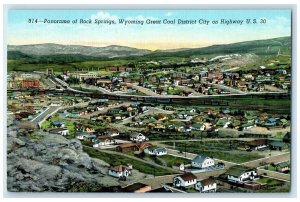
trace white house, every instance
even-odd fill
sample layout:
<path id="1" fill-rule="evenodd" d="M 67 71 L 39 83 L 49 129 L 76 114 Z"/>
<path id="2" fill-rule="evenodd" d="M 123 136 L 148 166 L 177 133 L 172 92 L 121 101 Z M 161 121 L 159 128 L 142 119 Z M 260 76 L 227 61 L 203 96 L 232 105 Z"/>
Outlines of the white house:
<path id="1" fill-rule="evenodd" d="M 126 165 L 128 166 L 122 165 L 117 165 L 119 166 L 115 166 L 110 168 L 109 167 L 108 174 L 111 176 L 119 178 L 122 177 L 127 177 L 132 174 L 132 165 Z"/>
<path id="2" fill-rule="evenodd" d="M 209 192 L 216 192 L 217 186 L 216 181 L 212 178 L 207 178 L 209 179 L 200 180 L 202 181 L 197 181 L 197 183 L 195 185 L 195 189 L 202 193 Z"/>
<path id="3" fill-rule="evenodd" d="M 258 177 L 258 175 L 255 169 L 239 165 L 237 165 L 228 169 L 225 175 L 227 175 L 228 181 L 237 183 L 242 184 L 244 181 L 253 180 Z"/>
<path id="4" fill-rule="evenodd" d="M 194 174 L 190 173 L 184 173 L 184 174 L 177 176 L 173 178 L 173 185 L 176 187 L 185 187 L 196 184 L 197 180 L 197 178 Z"/>
<path id="5" fill-rule="evenodd" d="M 146 141 L 147 140 L 146 135 L 145 137 L 142 133 L 138 133 L 136 132 L 130 135 L 130 140 L 134 142 L 139 142 Z"/>
<path id="6" fill-rule="evenodd" d="M 64 136 L 69 134 L 69 130 L 65 128 L 53 128 L 49 130 L 49 134 L 50 133 L 62 135 Z"/>
<path id="7" fill-rule="evenodd" d="M 167 150 L 166 148 L 162 148 L 148 147 L 150 148 L 146 148 L 144 151 L 146 154 L 160 156 L 165 155 L 167 154 Z"/>
<path id="8" fill-rule="evenodd" d="M 108 135 L 112 137 L 117 136 L 119 136 L 119 131 L 116 129 L 108 129 L 107 132 Z"/>
<path id="9" fill-rule="evenodd" d="M 204 169 L 202 168 L 207 168 L 211 166 L 214 166 L 214 160 L 211 158 L 207 156 L 203 155 L 199 155 L 195 157 L 192 161 L 192 167 L 200 168 Z"/>
<path id="10" fill-rule="evenodd" d="M 96 135 L 91 134 L 82 132 L 83 133 L 78 133 L 76 137 L 77 139 L 82 140 L 92 140 L 96 138 Z"/>
<path id="11" fill-rule="evenodd" d="M 94 142 L 93 147 L 99 147 L 108 145 L 112 145 L 115 144 L 115 140 L 112 137 L 108 136 L 98 136 L 96 140 Z"/>
<path id="12" fill-rule="evenodd" d="M 203 131 L 204 131 L 206 127 L 204 124 L 194 124 L 190 127 L 192 130 Z"/>
<path id="13" fill-rule="evenodd" d="M 64 128 L 65 126 L 65 122 L 63 121 L 53 121 L 52 124 L 55 128 Z"/>

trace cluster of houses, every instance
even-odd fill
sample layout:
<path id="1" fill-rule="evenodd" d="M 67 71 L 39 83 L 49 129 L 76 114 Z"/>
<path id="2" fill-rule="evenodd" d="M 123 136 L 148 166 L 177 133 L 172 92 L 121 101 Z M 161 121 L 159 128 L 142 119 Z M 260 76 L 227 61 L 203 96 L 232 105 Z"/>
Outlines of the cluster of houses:
<path id="1" fill-rule="evenodd" d="M 173 185 L 174 187 L 186 189 L 194 186 L 194 189 L 200 192 L 216 192 L 217 188 L 217 184 L 215 179 L 212 177 L 206 179 L 200 180 L 198 180 L 196 176 L 192 173 L 191 172 L 187 172 L 185 173 L 177 176 L 173 178 Z M 247 167 L 239 165 L 235 165 L 228 169 L 225 173 L 220 176 L 220 179 L 224 180 L 227 182 L 235 184 L 242 185 L 246 183 L 251 182 L 256 179 L 258 179 L 259 175 L 257 174 L 256 169 L 254 169 Z"/>
<path id="2" fill-rule="evenodd" d="M 194 189 L 202 193 L 209 192 L 216 192 L 217 188 L 217 184 L 215 180 L 211 177 L 211 178 L 204 179 L 202 180 L 198 180 L 196 176 L 192 173 L 184 173 L 173 178 L 173 185 L 174 187 L 186 189 L 186 188 L 193 187 L 194 185 Z"/>
<path id="3" fill-rule="evenodd" d="M 122 106 L 108 109 L 106 113 L 104 114 L 97 115 L 96 117 L 92 117 L 92 120 L 96 120 L 108 122 L 114 122 L 126 119 L 126 118 L 138 115 L 146 112 L 149 110 L 147 106 L 142 105 L 141 103 L 137 102 L 138 103 L 133 103 L 129 106 Z"/>
<path id="4" fill-rule="evenodd" d="M 127 80 L 119 77 L 106 76 L 104 77 L 94 78 L 90 78 L 82 80 L 82 82 L 86 83 L 86 84 L 95 86 L 101 88 L 105 89 L 105 90 L 110 92 L 117 93 L 133 94 L 137 93 L 137 90 L 135 89 L 123 82 L 127 82 L 125 81 Z"/>
<path id="5" fill-rule="evenodd" d="M 120 66 L 121 67 L 107 67 L 106 70 L 109 71 L 118 72 L 118 76 L 106 75 L 108 76 L 95 76 L 95 75 L 83 77 L 82 81 L 88 84 L 104 88 L 112 92 L 134 92 L 135 90 L 121 82 L 130 83 L 137 83 L 141 86 L 161 95 L 173 95 L 188 96 L 193 95 L 194 92 L 206 95 L 217 94 L 227 94 L 231 92 L 226 89 L 217 87 L 211 84 L 218 84 L 223 85 L 242 91 L 248 91 L 257 92 L 269 90 L 266 86 L 270 85 L 279 89 L 280 90 L 286 90 L 290 89 L 291 81 L 291 75 L 287 69 L 279 69 L 275 70 L 266 68 L 262 66 L 256 70 L 228 72 L 222 72 L 219 70 L 212 69 L 208 70 L 204 68 L 193 68 L 187 73 L 175 71 L 171 68 L 164 68 L 157 72 L 153 71 L 153 69 L 144 69 L 137 71 L 130 67 Z M 193 90 L 180 89 L 176 86 L 184 86 L 192 89 Z"/>
<path id="6" fill-rule="evenodd" d="M 132 122 L 126 124 L 131 127 L 136 127 L 147 128 L 153 130 L 165 132 L 167 131 L 178 132 L 204 131 L 207 130 L 216 130 L 220 128 L 237 129 L 235 130 L 245 131 L 249 130 L 254 127 L 263 127 L 269 129 L 282 128 L 286 127 L 290 125 L 290 117 L 287 115 L 269 114 L 265 112 L 253 111 L 249 111 L 245 112 L 240 110 L 231 110 L 227 109 L 217 110 L 207 109 L 199 111 L 194 109 L 188 110 L 179 110 L 175 109 L 173 114 L 170 115 L 161 113 L 162 114 L 149 115 L 137 118 Z"/>
<path id="7" fill-rule="evenodd" d="M 76 107 L 66 110 L 61 113 L 60 112 L 60 116 L 67 118 L 78 118 L 84 115 L 93 114 L 91 113 L 97 112 L 102 110 L 106 107 L 110 107 L 119 104 L 118 102 L 114 102 L 110 101 L 107 99 L 99 99 L 95 101 L 89 103 L 89 105 L 83 108 L 81 107 Z"/>
<path id="8" fill-rule="evenodd" d="M 40 113 L 44 111 L 47 107 L 47 105 L 51 104 L 51 99 L 47 98 L 47 96 L 45 95 L 37 95 L 33 96 L 28 93 L 15 91 L 8 95 L 8 98 L 7 103 L 9 111 L 14 114 L 17 120 L 25 121 L 27 120 L 31 120 Z"/>

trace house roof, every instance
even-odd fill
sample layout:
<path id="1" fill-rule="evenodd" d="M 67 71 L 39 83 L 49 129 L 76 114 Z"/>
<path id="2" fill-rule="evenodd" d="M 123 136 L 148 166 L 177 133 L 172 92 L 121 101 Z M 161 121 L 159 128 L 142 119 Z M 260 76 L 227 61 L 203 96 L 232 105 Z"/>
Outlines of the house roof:
<path id="1" fill-rule="evenodd" d="M 120 165 L 112 167 L 109 169 L 117 172 L 121 172 L 125 170 L 129 170 L 131 169 L 124 165 Z"/>
<path id="2" fill-rule="evenodd" d="M 64 121 L 53 121 L 52 124 L 54 125 L 58 125 L 65 124 Z"/>
<path id="3" fill-rule="evenodd" d="M 283 142 L 277 141 L 273 141 L 269 143 L 271 144 L 270 145 L 274 147 L 284 147 L 285 145 L 285 143 Z"/>
<path id="4" fill-rule="evenodd" d="M 277 167 L 284 168 L 285 167 L 289 167 L 290 166 L 290 162 L 286 161 L 286 162 L 277 163 L 276 166 Z"/>
<path id="5" fill-rule="evenodd" d="M 206 178 L 208 179 L 201 180 L 200 183 L 204 186 L 210 185 L 216 183 L 216 181 L 212 178 Z"/>
<path id="6" fill-rule="evenodd" d="M 236 166 L 231 167 L 224 173 L 227 175 L 238 177 L 244 173 L 248 171 L 254 170 L 250 168 L 245 166 L 240 165 L 236 165 Z"/>
<path id="7" fill-rule="evenodd" d="M 257 139 L 255 140 L 254 140 L 250 142 L 249 143 L 250 146 L 254 146 L 265 145 L 267 144 L 267 139 Z"/>
<path id="8" fill-rule="evenodd" d="M 192 173 L 185 173 L 183 174 L 176 177 L 178 177 L 182 178 L 184 181 L 188 181 L 193 180 L 198 178 Z"/>
<path id="9" fill-rule="evenodd" d="M 204 155 L 197 155 L 192 161 L 198 163 L 202 163 L 206 158 L 210 158 L 208 156 Z"/>
<path id="10" fill-rule="evenodd" d="M 135 144 L 140 148 L 138 149 L 143 150 L 148 147 L 152 146 L 152 144 L 147 142 L 142 142 Z"/>
<path id="11" fill-rule="evenodd" d="M 165 148 L 156 148 L 155 150 L 158 152 L 167 152 L 167 149 Z"/>
<path id="12" fill-rule="evenodd" d="M 130 137 L 137 137 L 141 135 L 143 135 L 143 134 L 135 132 L 131 134 Z"/>

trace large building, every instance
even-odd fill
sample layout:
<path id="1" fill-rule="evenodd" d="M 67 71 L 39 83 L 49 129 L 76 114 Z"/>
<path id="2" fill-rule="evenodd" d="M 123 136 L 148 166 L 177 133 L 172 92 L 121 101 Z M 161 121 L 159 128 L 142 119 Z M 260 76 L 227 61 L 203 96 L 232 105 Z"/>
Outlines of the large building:
<path id="1" fill-rule="evenodd" d="M 21 85 L 22 83 L 22 88 L 38 88 L 40 87 L 40 83 L 39 80 L 22 80 Z"/>

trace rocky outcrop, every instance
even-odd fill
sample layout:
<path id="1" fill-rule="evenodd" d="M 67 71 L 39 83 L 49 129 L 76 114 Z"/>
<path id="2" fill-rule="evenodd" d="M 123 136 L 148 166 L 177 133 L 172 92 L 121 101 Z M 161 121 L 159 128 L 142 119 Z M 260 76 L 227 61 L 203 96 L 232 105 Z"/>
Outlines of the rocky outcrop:
<path id="1" fill-rule="evenodd" d="M 106 175 L 109 165 L 101 160 L 90 158 L 87 154 L 82 151 L 82 146 L 79 140 L 73 139 L 69 140 L 59 135 L 51 134 L 38 130 L 33 132 L 27 133 L 19 129 L 18 124 L 13 122 L 10 116 L 8 121 L 7 142 L 7 187 L 8 191 L 16 192 L 23 191 L 56 191 L 60 192 L 75 191 L 101 191 L 102 187 L 113 186 L 118 185 L 118 181 Z"/>

